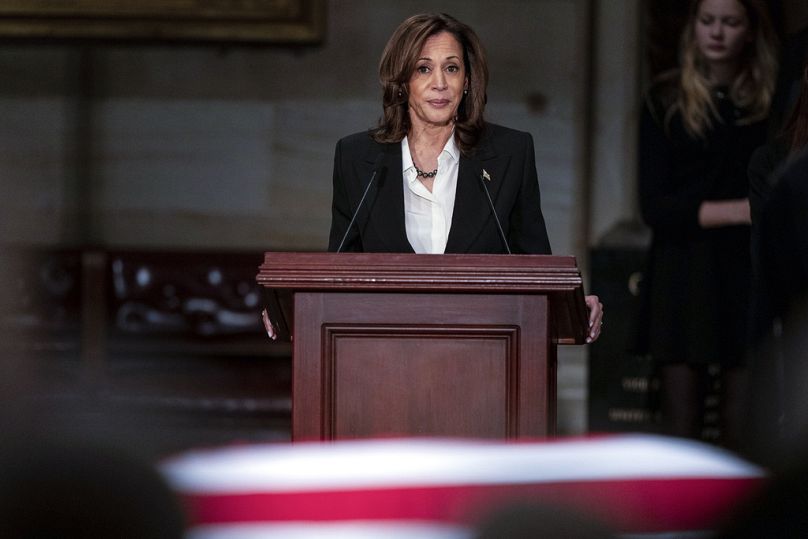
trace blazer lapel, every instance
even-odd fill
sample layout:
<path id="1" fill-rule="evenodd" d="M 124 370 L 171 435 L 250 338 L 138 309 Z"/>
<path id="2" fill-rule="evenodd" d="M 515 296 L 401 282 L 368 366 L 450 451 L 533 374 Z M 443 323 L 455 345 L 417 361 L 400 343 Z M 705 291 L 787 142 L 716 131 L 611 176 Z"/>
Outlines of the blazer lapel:
<path id="1" fill-rule="evenodd" d="M 487 144 L 472 158 L 461 157 L 459 166 L 457 190 L 451 226 L 446 248 L 447 253 L 465 253 L 492 217 L 490 208 L 480 181 L 485 181 L 492 200 L 496 202 L 500 187 L 504 181 L 510 159 L 508 156 L 497 157 Z M 484 170 L 487 174 L 487 179 L 483 175 Z"/>
<path id="2" fill-rule="evenodd" d="M 405 230 L 402 163 L 400 148 L 400 144 L 384 144 L 381 149 L 385 154 L 384 160 L 380 167 L 376 177 L 376 195 L 375 200 L 369 208 L 368 224 L 388 247 L 390 252 L 415 252 L 407 239 Z M 366 155 L 363 161 L 357 162 L 358 169 L 357 174 L 369 179 L 373 173 L 373 166 L 380 148 L 377 147 Z"/>

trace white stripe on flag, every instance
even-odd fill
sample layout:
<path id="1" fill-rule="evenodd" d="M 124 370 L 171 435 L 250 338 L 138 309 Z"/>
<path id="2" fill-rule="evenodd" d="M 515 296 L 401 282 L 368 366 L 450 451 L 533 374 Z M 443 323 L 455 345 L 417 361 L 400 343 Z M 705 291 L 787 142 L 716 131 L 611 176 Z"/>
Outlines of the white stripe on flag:
<path id="1" fill-rule="evenodd" d="M 523 443 L 422 439 L 385 440 L 245 446 L 187 453 L 165 462 L 161 470 L 175 489 L 185 493 L 274 492 L 383 487 L 515 484 L 572 481 L 682 478 L 686 477 L 743 478 L 764 477 L 763 470 L 721 449 L 693 441 L 648 435 L 627 435 L 589 439 Z"/>
<path id="2" fill-rule="evenodd" d="M 186 539 L 271 539 L 275 538 L 292 539 L 401 539 L 469 539 L 472 532 L 469 528 L 428 523 L 416 523 L 392 521 L 385 523 L 374 522 L 370 523 L 359 522 L 341 523 L 313 523 L 309 522 L 274 524 L 266 523 L 199 526 L 194 528 L 186 535 Z"/>

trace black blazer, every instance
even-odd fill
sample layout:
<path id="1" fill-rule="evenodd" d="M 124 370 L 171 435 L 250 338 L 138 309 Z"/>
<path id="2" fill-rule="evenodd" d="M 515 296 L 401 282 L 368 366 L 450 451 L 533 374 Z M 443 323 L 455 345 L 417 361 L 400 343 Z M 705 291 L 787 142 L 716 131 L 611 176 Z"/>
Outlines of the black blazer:
<path id="1" fill-rule="evenodd" d="M 801 315 L 808 315 L 808 148 L 792 159 L 773 180 L 774 186 L 759 218 L 760 240 L 759 256 L 762 276 L 766 281 L 772 305 L 776 315 L 785 315 L 798 306 L 802 309 Z M 801 300 L 804 304 L 798 305 Z"/>
<path id="2" fill-rule="evenodd" d="M 455 205 L 445 253 L 506 253 L 481 183 L 484 170 L 490 178 L 486 183 L 512 253 L 550 254 L 551 250 L 540 205 L 540 191 L 536 170 L 532 135 L 493 124 L 486 124 L 486 129 L 472 157 L 460 157 Z M 376 169 L 376 176 L 341 251 L 414 253 L 406 235 L 401 148 L 400 143 L 382 144 L 375 142 L 367 131 L 342 138 L 336 145 L 333 179 L 332 221 L 328 251 L 337 250 L 367 185 Z"/>

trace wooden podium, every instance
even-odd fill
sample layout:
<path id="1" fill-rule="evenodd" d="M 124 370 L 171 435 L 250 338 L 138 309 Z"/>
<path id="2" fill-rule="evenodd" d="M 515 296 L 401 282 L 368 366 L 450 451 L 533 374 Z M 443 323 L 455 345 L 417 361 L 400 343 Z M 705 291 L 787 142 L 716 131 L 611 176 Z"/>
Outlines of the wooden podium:
<path id="1" fill-rule="evenodd" d="M 296 253 L 268 252 L 256 279 L 270 293 L 266 295 L 274 324 L 293 339 L 292 440 L 329 440 L 386 436 L 449 436 L 499 439 L 546 436 L 555 432 L 556 344 L 583 344 L 588 330 L 582 280 L 573 257 L 530 255 L 432 255 L 365 253 Z"/>

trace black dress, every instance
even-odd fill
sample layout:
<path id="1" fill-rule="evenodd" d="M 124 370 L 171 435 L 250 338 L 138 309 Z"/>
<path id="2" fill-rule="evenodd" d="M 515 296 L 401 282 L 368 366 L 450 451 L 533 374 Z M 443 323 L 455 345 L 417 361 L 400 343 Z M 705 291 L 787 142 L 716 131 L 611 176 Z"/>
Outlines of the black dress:
<path id="1" fill-rule="evenodd" d="M 666 122 L 665 113 L 675 98 L 675 90 L 669 85 L 658 85 L 649 92 L 642 115 L 640 130 L 639 191 L 642 216 L 653 232 L 645 285 L 647 314 L 644 320 L 648 350 L 659 363 L 684 363 L 694 365 L 718 363 L 728 367 L 744 363 L 749 315 L 749 292 L 751 271 L 749 226 L 732 226 L 704 229 L 698 225 L 699 208 L 702 202 L 744 198 L 748 196 L 747 166 L 750 155 L 765 140 L 765 122 L 745 124 L 743 111 L 735 107 L 724 89 L 715 89 L 713 99 L 720 117 L 701 139 L 688 135 L 678 113 Z"/>

